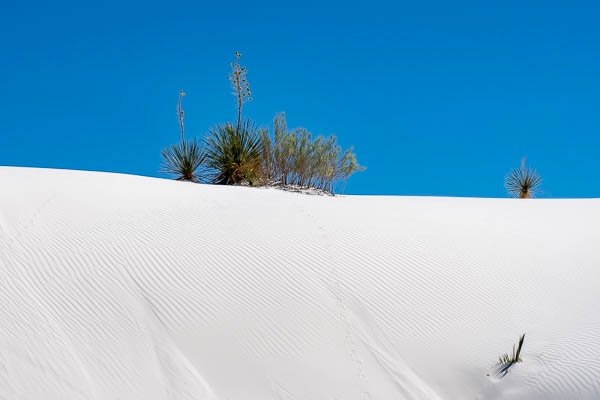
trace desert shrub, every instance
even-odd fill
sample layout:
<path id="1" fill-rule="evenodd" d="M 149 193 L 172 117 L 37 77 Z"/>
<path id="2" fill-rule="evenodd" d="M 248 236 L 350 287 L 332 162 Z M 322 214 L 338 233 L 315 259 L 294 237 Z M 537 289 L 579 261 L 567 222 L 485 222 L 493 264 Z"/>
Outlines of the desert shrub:
<path id="1" fill-rule="evenodd" d="M 288 131 L 284 114 L 278 114 L 274 120 L 274 127 L 273 138 L 267 133 L 263 132 L 261 136 L 262 180 L 273 185 L 308 187 L 333 192 L 336 184 L 344 181 L 355 172 L 365 169 L 358 164 L 355 155 L 351 149 L 342 152 L 334 135 L 327 138 L 321 136 L 314 138 L 304 127 Z"/>
<path id="2" fill-rule="evenodd" d="M 261 159 L 259 175 L 260 177 L 260 183 L 264 185 L 270 185 L 274 180 L 275 169 L 274 162 L 275 162 L 273 152 L 273 142 L 271 138 L 267 129 L 259 129 L 259 136 L 260 158 Z"/>
<path id="3" fill-rule="evenodd" d="M 181 142 L 170 146 L 162 150 L 161 154 L 162 158 L 161 172 L 171 175 L 177 180 L 183 181 L 200 182 L 203 177 L 201 173 L 201 168 L 205 159 L 205 155 L 200 141 L 196 140 L 184 140 Z"/>
<path id="4" fill-rule="evenodd" d="M 523 157 L 520 168 L 512 169 L 505 179 L 505 187 L 508 193 L 513 197 L 525 199 L 526 198 L 532 198 L 539 189 L 542 181 L 536 170 L 525 165 L 525 159 Z"/>
<path id="5" fill-rule="evenodd" d="M 232 123 L 226 123 L 210 130 L 208 135 L 205 139 L 206 155 L 206 164 L 212 173 L 212 182 L 218 184 L 248 184 L 252 185 L 257 183 L 261 174 L 261 143 L 259 133 L 253 124 L 247 120 L 237 129 Z"/>

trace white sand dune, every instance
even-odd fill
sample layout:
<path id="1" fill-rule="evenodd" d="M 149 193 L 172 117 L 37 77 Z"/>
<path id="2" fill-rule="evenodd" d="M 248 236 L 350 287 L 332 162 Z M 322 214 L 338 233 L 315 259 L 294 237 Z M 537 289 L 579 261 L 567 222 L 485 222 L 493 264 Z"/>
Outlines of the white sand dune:
<path id="1" fill-rule="evenodd" d="M 0 169 L 0 399 L 164 399 L 273 400 L 599 399 L 600 391 L 600 200 L 534 200 L 361 196 L 308 196 L 275 190 L 199 185 L 117 174 L 4 167 Z M 510 350 L 521 333 L 527 333 L 521 363 L 515 365 L 503 379 L 494 374 L 497 356 Z"/>

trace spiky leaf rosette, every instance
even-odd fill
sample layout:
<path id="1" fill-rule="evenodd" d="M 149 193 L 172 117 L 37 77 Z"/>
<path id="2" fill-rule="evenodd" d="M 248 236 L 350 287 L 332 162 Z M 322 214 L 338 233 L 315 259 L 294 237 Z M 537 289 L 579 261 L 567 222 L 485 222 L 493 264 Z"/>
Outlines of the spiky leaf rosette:
<path id="1" fill-rule="evenodd" d="M 539 189 L 541 184 L 542 180 L 536 170 L 525 165 L 525 159 L 523 159 L 520 168 L 516 168 L 511 170 L 505 181 L 505 188 L 510 195 L 517 198 L 532 198 Z"/>
<path id="2" fill-rule="evenodd" d="M 205 159 L 205 154 L 200 141 L 196 140 L 183 140 L 182 142 L 170 146 L 166 148 L 161 152 L 162 160 L 162 165 L 161 172 L 171 175 L 177 180 L 183 181 L 200 182 L 202 179 L 201 169 Z"/>
<path id="3" fill-rule="evenodd" d="M 212 182 L 218 184 L 254 184 L 259 177 L 261 166 L 261 145 L 259 133 L 251 121 L 247 120 L 241 126 L 239 130 L 230 123 L 220 125 L 209 131 L 209 135 L 205 140 L 207 166 L 213 170 Z"/>

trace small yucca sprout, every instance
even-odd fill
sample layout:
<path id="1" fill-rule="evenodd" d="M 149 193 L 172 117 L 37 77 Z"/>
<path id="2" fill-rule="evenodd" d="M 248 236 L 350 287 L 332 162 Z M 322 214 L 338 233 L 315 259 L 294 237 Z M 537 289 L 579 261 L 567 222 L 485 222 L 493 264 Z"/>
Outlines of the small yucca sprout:
<path id="1" fill-rule="evenodd" d="M 512 354 L 506 353 L 499 357 L 498 362 L 499 369 L 498 370 L 498 374 L 502 377 L 507 374 L 509 369 L 516 363 L 522 362 L 520 356 L 524 341 L 525 333 L 519 337 L 519 341 L 516 347 L 514 344 L 513 347 Z"/>
<path id="2" fill-rule="evenodd" d="M 525 159 L 523 157 L 520 168 L 512 169 L 505 180 L 505 187 L 507 191 L 512 197 L 526 199 L 534 197 L 535 193 L 539 190 L 542 180 L 536 170 L 525 165 Z"/>
<path id="3" fill-rule="evenodd" d="M 499 357 L 498 363 L 501 364 L 513 363 L 520 362 L 522 361 L 520 357 L 520 355 L 522 348 L 524 342 L 525 334 L 524 334 L 519 337 L 519 341 L 517 346 L 513 345 L 512 355 L 507 354 L 509 353 L 504 353 L 503 355 Z"/>

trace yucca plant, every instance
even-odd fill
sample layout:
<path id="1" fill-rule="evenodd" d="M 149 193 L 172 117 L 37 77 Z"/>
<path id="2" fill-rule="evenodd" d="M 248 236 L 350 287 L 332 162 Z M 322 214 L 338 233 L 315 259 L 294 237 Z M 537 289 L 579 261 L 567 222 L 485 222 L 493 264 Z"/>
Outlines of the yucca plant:
<path id="1" fill-rule="evenodd" d="M 177 180 L 182 181 L 188 181 L 197 183 L 201 181 L 203 177 L 201 173 L 201 168 L 205 159 L 205 155 L 200 141 L 196 140 L 184 140 L 182 142 L 170 146 L 162 150 L 162 163 L 161 172 L 171 175 Z"/>
<path id="2" fill-rule="evenodd" d="M 525 199 L 532 198 L 539 189 L 541 185 L 542 180 L 536 170 L 525 165 L 525 159 L 523 157 L 520 168 L 512 169 L 505 180 L 505 187 L 509 195 L 518 198 Z"/>
<path id="3" fill-rule="evenodd" d="M 200 182 L 202 178 L 200 170 L 204 162 L 205 157 L 201 142 L 197 140 L 186 140 L 184 134 L 185 130 L 184 125 L 184 113 L 182 105 L 182 100 L 186 93 L 180 89 L 177 106 L 177 114 L 180 132 L 180 142 L 166 148 L 161 151 L 162 160 L 161 167 L 161 172 L 174 176 L 176 180 L 195 182 Z"/>
<path id="4" fill-rule="evenodd" d="M 206 154 L 206 165 L 213 171 L 212 182 L 218 184 L 255 184 L 260 177 L 261 165 L 261 146 L 259 134 L 253 123 L 247 120 L 237 129 L 232 123 L 226 123 L 210 130 L 205 140 Z"/>

